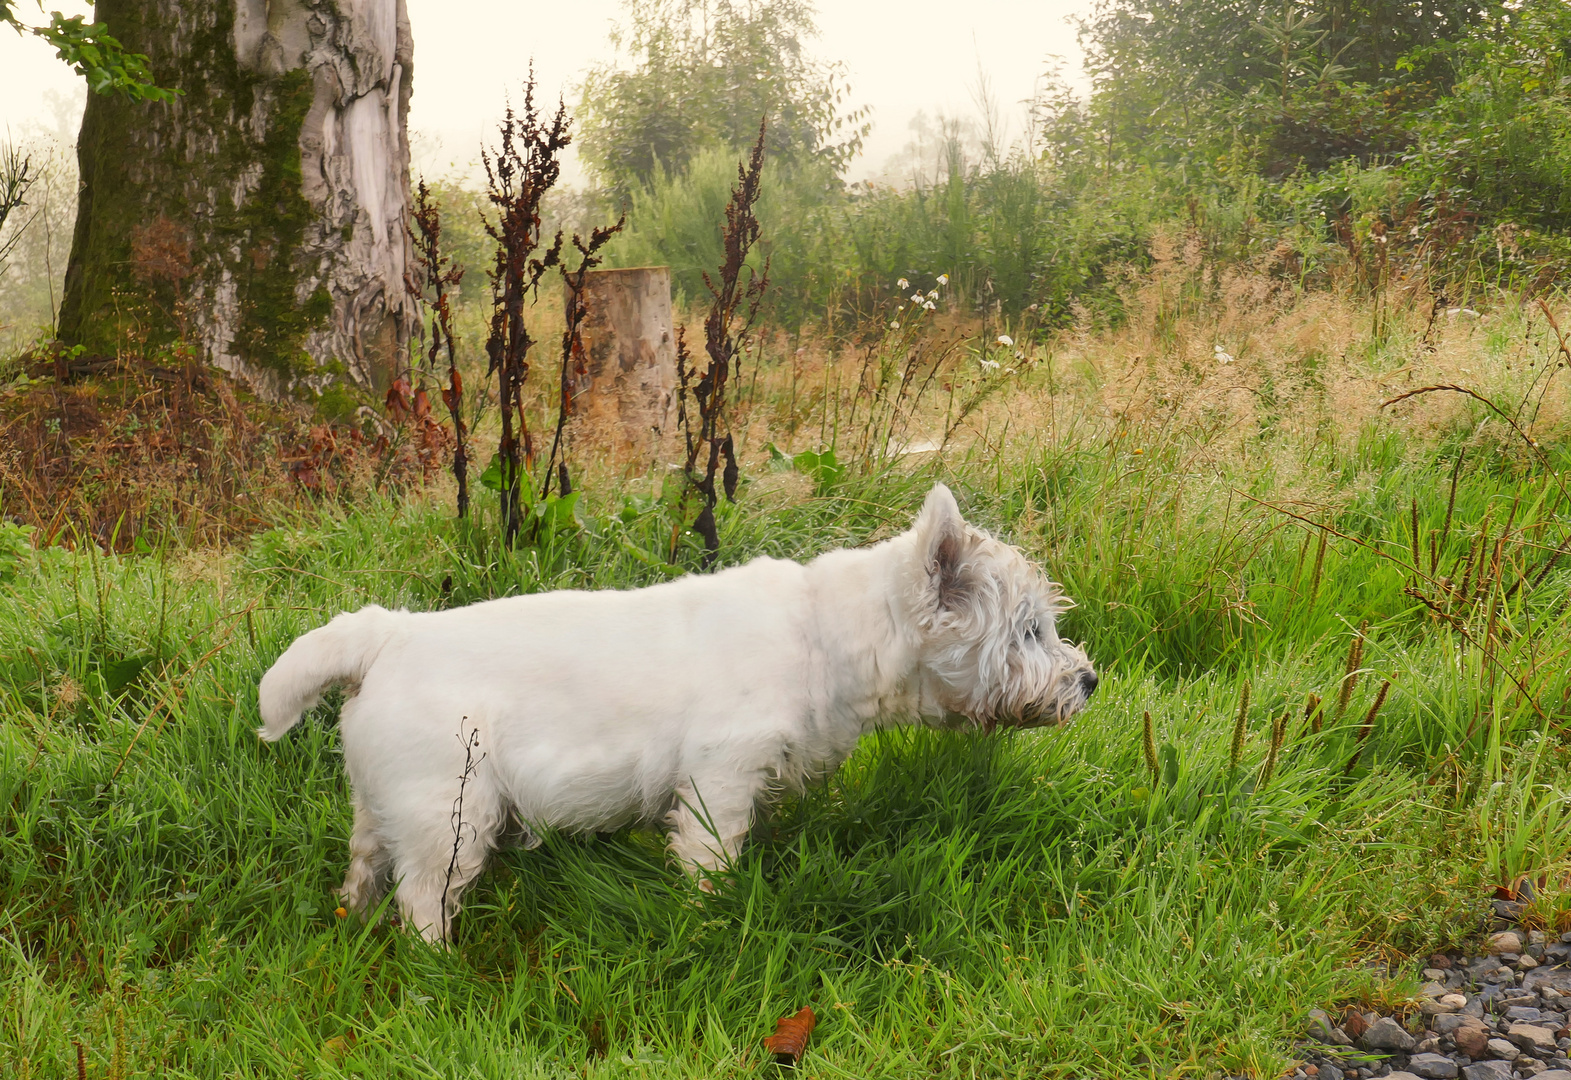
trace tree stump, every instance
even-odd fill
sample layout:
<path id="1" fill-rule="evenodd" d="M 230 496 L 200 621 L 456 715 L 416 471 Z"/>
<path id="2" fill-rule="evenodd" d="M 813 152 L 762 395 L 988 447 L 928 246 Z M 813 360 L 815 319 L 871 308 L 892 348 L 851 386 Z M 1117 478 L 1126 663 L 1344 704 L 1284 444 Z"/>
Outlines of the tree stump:
<path id="1" fill-rule="evenodd" d="M 677 378 L 669 267 L 594 270 L 587 275 L 584 288 L 586 315 L 581 327 L 586 371 L 573 389 L 573 410 L 582 434 L 624 453 L 652 453 L 662 437 L 674 430 Z"/>

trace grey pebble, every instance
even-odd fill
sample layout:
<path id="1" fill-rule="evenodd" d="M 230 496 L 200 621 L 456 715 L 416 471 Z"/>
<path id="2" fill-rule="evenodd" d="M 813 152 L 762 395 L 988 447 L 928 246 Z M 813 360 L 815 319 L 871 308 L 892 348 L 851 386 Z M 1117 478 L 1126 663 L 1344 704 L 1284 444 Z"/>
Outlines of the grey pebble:
<path id="1" fill-rule="evenodd" d="M 1497 1058 L 1513 1060 L 1518 1056 L 1517 1046 L 1508 1040 L 1500 1038 L 1492 1038 L 1487 1041 L 1487 1050 Z"/>
<path id="2" fill-rule="evenodd" d="M 1365 1047 L 1374 1050 L 1386 1050 L 1407 1051 L 1413 1049 L 1417 1040 L 1394 1020 L 1388 1017 L 1380 1017 L 1366 1030 L 1361 1040 Z"/>
<path id="3" fill-rule="evenodd" d="M 1508 1030 L 1507 1037 L 1511 1043 L 1526 1050 L 1552 1051 L 1556 1046 L 1556 1040 L 1553 1032 L 1549 1028 L 1523 1023 L 1513 1023 Z"/>
<path id="4" fill-rule="evenodd" d="M 1444 1056 L 1436 1053 L 1418 1053 L 1409 1060 L 1408 1069 L 1419 1076 L 1439 1080 L 1448 1080 L 1458 1075 L 1458 1068 L 1455 1062 Z"/>
<path id="5" fill-rule="evenodd" d="M 1500 1060 L 1486 1060 L 1464 1067 L 1463 1074 L 1465 1080 L 1511 1080 L 1512 1074 L 1512 1067 L 1510 1061 Z"/>

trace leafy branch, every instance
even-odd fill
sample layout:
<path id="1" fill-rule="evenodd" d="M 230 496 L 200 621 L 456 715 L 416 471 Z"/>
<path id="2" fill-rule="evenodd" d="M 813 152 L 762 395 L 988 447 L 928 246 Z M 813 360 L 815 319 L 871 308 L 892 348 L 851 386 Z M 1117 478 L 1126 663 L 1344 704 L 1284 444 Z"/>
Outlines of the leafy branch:
<path id="1" fill-rule="evenodd" d="M 41 27 L 21 21 L 15 10 L 14 0 L 0 0 L 0 23 L 8 24 L 20 35 L 31 35 L 44 41 L 56 50 L 57 56 L 86 80 L 91 91 L 100 94 L 116 93 L 132 101 L 169 102 L 182 93 L 177 89 L 158 87 L 146 55 L 129 51 L 102 23 L 88 23 L 83 16 L 67 17 L 58 11 L 50 12 L 50 23 Z"/>

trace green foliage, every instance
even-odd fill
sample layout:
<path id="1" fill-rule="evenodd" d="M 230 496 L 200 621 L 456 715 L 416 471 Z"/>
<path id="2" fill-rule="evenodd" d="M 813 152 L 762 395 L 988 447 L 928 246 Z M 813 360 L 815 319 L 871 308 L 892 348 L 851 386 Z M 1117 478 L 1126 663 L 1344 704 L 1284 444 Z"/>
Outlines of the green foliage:
<path id="1" fill-rule="evenodd" d="M 625 0 L 625 21 L 611 35 L 630 66 L 601 65 L 587 75 L 579 115 L 583 157 L 619 202 L 626 203 L 640 186 L 651 186 L 663 175 L 681 175 L 705 147 L 725 147 L 734 160 L 755 143 L 761 122 L 767 122 L 767 158 L 773 170 L 837 176 L 859 148 L 867 129 L 864 110 L 847 108 L 843 68 L 811 59 L 803 41 L 816 33 L 811 5 L 795 0 L 742 3 L 731 0 Z"/>
<path id="2" fill-rule="evenodd" d="M 943 122 L 936 161 L 895 185 L 839 182 L 855 134 L 827 153 L 838 114 L 829 86 L 797 70 L 811 17 L 792 3 L 737 6 L 654 0 L 632 5 L 620 33 L 630 66 L 598 70 L 585 87 L 585 147 L 611 197 L 629 211 L 628 230 L 608 251 L 614 265 L 670 265 L 680 299 L 703 302 L 703 273 L 719 264 L 722 211 L 754 116 L 771 109 L 818 125 L 774 127 L 759 212 L 771 283 L 768 317 L 791 330 L 817 321 L 836 334 L 863 325 L 897 279 L 951 275 L 954 308 L 1052 328 L 1078 317 L 1119 320 L 1125 271 L 1147 262 L 1157 229 L 1184 231 L 1222 262 L 1284 261 L 1300 288 L 1336 283 L 1376 292 L 1390 280 L 1423 281 L 1437 294 L 1463 297 L 1483 284 L 1545 288 L 1571 263 L 1571 15 L 1564 4 L 1410 4 L 1381 0 L 1108 0 L 1082 26 L 1094 87 L 1084 98 L 1050 72 L 1032 106 L 1029 138 L 1011 149 L 975 139 L 954 121 Z M 801 90 L 822 107 L 778 104 L 779 95 Z"/>
<path id="3" fill-rule="evenodd" d="M 0 583 L 8 583 L 22 576 L 31 566 L 33 555 L 32 535 L 36 530 L 31 526 L 22 526 L 9 521 L 0 521 Z"/>
<path id="4" fill-rule="evenodd" d="M 1455 0 L 1420 5 L 1384 0 L 1107 0 L 1083 26 L 1082 37 L 1095 87 L 1088 107 L 1092 128 L 1107 134 L 1105 153 L 1111 162 L 1157 164 L 1203 170 L 1228 147 L 1239 128 L 1238 105 L 1262 95 L 1287 112 L 1296 93 L 1319 93 L 1338 84 L 1373 86 L 1404 81 L 1419 93 L 1444 76 L 1443 64 L 1400 64 L 1403 57 L 1441 42 L 1455 40 L 1506 5 Z"/>
<path id="5" fill-rule="evenodd" d="M 1487 889 L 1503 873 L 1563 866 L 1569 848 L 1564 748 L 1507 690 L 1456 664 L 1460 643 L 1402 595 L 1408 579 L 1369 548 L 1334 540 L 1324 584 L 1311 601 L 1295 541 L 1270 511 L 1229 498 L 1229 481 L 1268 496 L 1278 453 L 1232 463 L 1224 479 L 1195 475 L 1178 434 L 1135 467 L 1092 437 L 1026 449 L 1011 463 L 948 470 L 969 515 L 1042 555 L 1080 601 L 1062 629 L 1087 641 L 1105 676 L 1093 708 L 1068 730 L 995 736 L 900 729 L 872 736 L 843 768 L 760 824 L 720 894 L 698 900 L 649 833 L 549 838 L 537 852 L 499 852 L 459 918 L 456 949 L 439 953 L 383 922 L 364 926 L 333 915 L 351 815 L 331 701 L 277 746 L 255 739 L 255 681 L 292 638 L 333 612 L 371 602 L 420 610 L 545 588 L 647 586 L 674 572 L 659 559 L 674 523 L 662 501 L 629 496 L 589 523 L 510 552 L 499 547 L 494 510 L 465 525 L 433 506 L 377 502 L 282 523 L 227 560 L 43 551 L 22 587 L 0 591 L 0 915 L 8 929 L 0 982 L 15 1019 L 0 1032 L 0 1054 L 40 1075 L 71 1074 L 80 1042 L 91 1074 L 238 1075 L 717 1076 L 738 1070 L 777 1017 L 809 1003 L 823 1016 L 809 1059 L 841 1075 L 960 1077 L 1060 1070 L 1130 1078 L 1173 1067 L 1280 1076 L 1305 1010 L 1360 992 L 1367 952 L 1422 954 L 1487 928 Z M 726 553 L 799 557 L 879 537 L 908 520 L 933 476 L 923 471 L 837 479 L 824 496 L 766 510 L 757 499 L 725 511 Z M 1364 478 L 1344 524 L 1379 541 L 1406 529 L 1408 499 L 1418 496 L 1425 530 L 1446 510 L 1444 475 L 1424 448 L 1390 434 L 1319 452 L 1314 467 Z M 1344 721 L 1312 736 L 1293 723 L 1270 776 L 1263 719 L 1340 679 L 1350 622 L 1371 616 L 1366 665 L 1396 686 L 1355 778 L 1342 772 L 1375 679 L 1364 680 Z M 1545 483 L 1543 475 L 1493 466 L 1463 471 L 1454 516 L 1467 524 Z M 1525 599 L 1546 658 L 1564 647 L 1567 571 Z M 1247 678 L 1257 706 L 1230 770 L 1239 685 Z M 1140 716 L 1151 713 L 1156 778 L 1143 762 Z M 1551 675 L 1541 699 L 1559 703 L 1565 672 Z"/>
<path id="6" fill-rule="evenodd" d="M 847 466 L 839 461 L 833 448 L 827 448 L 821 451 L 801 451 L 790 455 L 771 443 L 766 448 L 770 454 L 772 465 L 777 468 L 790 469 L 808 476 L 814 481 L 815 489 L 820 495 L 827 495 L 847 474 Z"/>
<path id="7" fill-rule="evenodd" d="M 1571 9 L 1560 3 L 1529 3 L 1505 18 L 1485 22 L 1474 35 L 1423 54 L 1447 58 L 1457 76 L 1445 95 L 1419 117 L 1419 144 L 1407 168 L 1418 191 L 1428 195 L 1444 192 L 1493 219 L 1547 232 L 1564 232 L 1571 227 Z"/>
<path id="8" fill-rule="evenodd" d="M 50 13 L 50 23 L 44 27 L 25 24 L 16 14 L 14 0 L 0 0 L 0 24 L 8 24 L 21 33 L 32 34 L 56 49 L 58 57 L 86 79 L 91 92 L 102 94 L 113 93 L 132 101 L 168 102 L 179 96 L 181 90 L 158 87 L 148 65 L 148 56 L 128 51 L 112 34 L 104 23 L 87 23 L 82 16 L 67 17 L 57 11 Z"/>

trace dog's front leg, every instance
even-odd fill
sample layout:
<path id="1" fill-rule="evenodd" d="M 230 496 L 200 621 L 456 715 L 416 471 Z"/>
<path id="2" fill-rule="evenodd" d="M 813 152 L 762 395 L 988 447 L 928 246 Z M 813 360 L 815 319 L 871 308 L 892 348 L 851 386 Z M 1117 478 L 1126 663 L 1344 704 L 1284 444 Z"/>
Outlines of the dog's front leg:
<path id="1" fill-rule="evenodd" d="M 707 893 L 717 888 L 711 875 L 732 863 L 751 826 L 755 804 L 762 785 L 731 779 L 723 781 L 691 781 L 678 787 L 675 805 L 666 818 L 670 848 L 685 869 Z"/>

